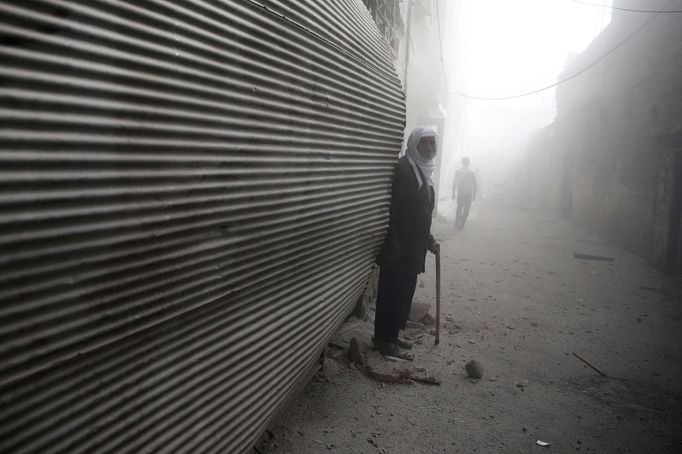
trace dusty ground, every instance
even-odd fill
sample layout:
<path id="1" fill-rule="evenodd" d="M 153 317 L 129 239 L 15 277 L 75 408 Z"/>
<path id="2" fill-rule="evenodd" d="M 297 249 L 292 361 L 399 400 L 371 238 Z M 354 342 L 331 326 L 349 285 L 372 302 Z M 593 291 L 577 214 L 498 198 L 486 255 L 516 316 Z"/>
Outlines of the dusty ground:
<path id="1" fill-rule="evenodd" d="M 440 346 L 434 347 L 430 336 L 415 348 L 417 363 L 436 373 L 442 382 L 441 386 L 418 384 L 383 384 L 350 367 L 348 363 L 327 358 L 326 379 L 315 378 L 274 430 L 267 453 L 470 453 L 588 452 L 599 453 L 682 453 L 682 300 L 678 280 L 653 270 L 644 261 L 546 213 L 537 210 L 487 201 L 477 205 L 464 231 L 456 231 L 442 220 L 434 225 L 434 234 L 441 241 L 443 258 L 443 328 Z M 427 257 L 427 273 L 420 278 L 415 301 L 435 302 L 434 259 Z M 469 359 L 478 359 L 484 370 L 484 378 L 476 383 L 467 377 L 464 366 Z M 580 261 L 572 257 L 574 251 L 615 257 L 615 262 Z M 574 356 L 575 352 L 609 375 L 605 379 Z M 551 443 L 550 447 L 539 447 L 537 439 Z M 453 321 L 444 321 L 448 313 Z"/>

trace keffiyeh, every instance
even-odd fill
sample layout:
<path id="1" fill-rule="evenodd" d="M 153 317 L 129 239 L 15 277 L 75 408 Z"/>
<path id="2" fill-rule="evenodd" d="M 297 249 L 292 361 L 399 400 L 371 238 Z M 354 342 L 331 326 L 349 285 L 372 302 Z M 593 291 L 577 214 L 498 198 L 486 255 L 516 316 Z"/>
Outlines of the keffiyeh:
<path id="1" fill-rule="evenodd" d="M 438 134 L 435 128 L 431 126 L 415 127 L 408 138 L 405 155 L 412 166 L 419 184 L 420 189 L 425 183 L 429 186 L 433 186 L 432 176 L 436 166 L 436 159 L 428 160 L 424 159 L 418 151 L 417 145 L 423 137 L 434 137 L 436 142 L 436 148 L 438 144 Z M 419 171 L 420 169 L 426 181 L 423 182 Z"/>

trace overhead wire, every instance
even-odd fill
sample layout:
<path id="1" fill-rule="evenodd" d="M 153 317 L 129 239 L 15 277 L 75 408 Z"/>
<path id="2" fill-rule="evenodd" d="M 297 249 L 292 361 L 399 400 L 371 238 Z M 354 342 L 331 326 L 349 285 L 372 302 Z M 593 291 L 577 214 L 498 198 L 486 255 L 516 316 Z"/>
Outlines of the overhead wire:
<path id="1" fill-rule="evenodd" d="M 596 65 L 625 44 L 640 32 L 656 18 L 659 14 L 654 14 L 639 27 L 618 43 L 596 59 L 582 68 L 559 80 L 554 83 L 537 89 L 514 95 L 494 97 L 477 96 L 459 92 L 453 92 L 453 94 L 470 99 L 490 101 L 502 101 L 520 98 L 539 93 L 556 87 L 577 77 Z M 670 0 L 665 7 L 666 8 L 672 4 L 674 0 Z"/>
<path id="2" fill-rule="evenodd" d="M 569 0 L 571 2 L 587 6 L 597 7 L 610 9 L 620 11 L 636 13 L 664 14 L 665 13 L 682 13 L 682 10 L 663 10 L 659 11 L 655 10 L 633 9 L 613 6 L 609 5 L 603 5 L 587 2 L 580 0 Z"/>
<path id="3" fill-rule="evenodd" d="M 442 44 L 441 21 L 439 7 L 439 0 L 435 0 L 436 10 L 436 16 L 438 27 L 438 36 L 440 52 L 440 58 L 443 72 L 443 76 L 446 77 L 446 71 L 445 67 L 443 49 Z"/>

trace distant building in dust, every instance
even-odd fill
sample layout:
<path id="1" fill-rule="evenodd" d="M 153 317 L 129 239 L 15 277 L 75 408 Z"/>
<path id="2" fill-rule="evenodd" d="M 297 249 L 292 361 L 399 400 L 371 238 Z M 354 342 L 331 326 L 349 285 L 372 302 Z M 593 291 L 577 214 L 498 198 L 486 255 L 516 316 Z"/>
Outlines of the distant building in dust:
<path id="1" fill-rule="evenodd" d="M 531 148 L 543 148 L 545 163 L 537 168 L 553 178 L 549 182 L 536 172 L 535 181 L 552 195 L 551 202 L 574 220 L 617 244 L 650 260 L 656 267 L 671 272 L 682 273 L 682 227 L 680 221 L 682 206 L 682 14 L 630 12 L 615 10 L 612 22 L 591 44 L 585 52 L 572 58 L 559 80 L 569 79 L 557 88 L 558 114 L 553 126 L 537 136 Z M 643 2 L 614 1 L 614 7 L 654 10 L 682 10 L 682 0 Z M 536 149 L 532 156 L 540 156 Z"/>

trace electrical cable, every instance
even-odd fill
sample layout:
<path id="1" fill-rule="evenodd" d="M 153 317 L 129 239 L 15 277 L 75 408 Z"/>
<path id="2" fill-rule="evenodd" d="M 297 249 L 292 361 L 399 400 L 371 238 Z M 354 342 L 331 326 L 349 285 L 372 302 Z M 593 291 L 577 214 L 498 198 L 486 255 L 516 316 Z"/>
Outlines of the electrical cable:
<path id="1" fill-rule="evenodd" d="M 435 0 L 436 8 L 436 15 L 438 27 L 438 36 L 440 52 L 440 57 L 443 73 L 444 78 L 446 78 L 446 71 L 444 62 L 442 42 L 441 23 L 439 8 L 439 0 Z"/>
<path id="2" fill-rule="evenodd" d="M 515 99 L 539 93 L 555 87 L 568 81 L 573 79 L 582 74 L 603 60 L 626 43 L 635 36 L 656 18 L 659 14 L 654 14 L 639 27 L 613 47 L 589 64 L 560 80 L 547 86 L 520 94 L 507 96 L 495 97 L 489 97 L 469 95 L 465 93 L 456 92 L 452 92 L 452 94 L 472 99 L 490 101 L 499 101 Z M 674 0 L 670 0 L 666 6 L 666 8 L 675 1 Z"/>
<path id="3" fill-rule="evenodd" d="M 571 2 L 587 6 L 591 6 L 595 7 L 606 8 L 619 11 L 638 13 L 649 13 L 653 14 L 672 13 L 682 13 L 682 10 L 661 10 L 663 11 L 652 10 L 632 9 L 612 6 L 602 5 L 591 3 L 579 0 L 569 0 Z"/>

